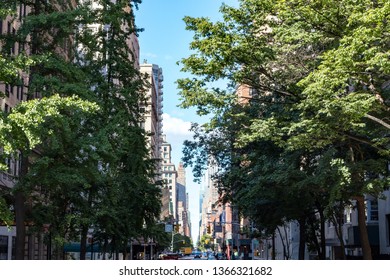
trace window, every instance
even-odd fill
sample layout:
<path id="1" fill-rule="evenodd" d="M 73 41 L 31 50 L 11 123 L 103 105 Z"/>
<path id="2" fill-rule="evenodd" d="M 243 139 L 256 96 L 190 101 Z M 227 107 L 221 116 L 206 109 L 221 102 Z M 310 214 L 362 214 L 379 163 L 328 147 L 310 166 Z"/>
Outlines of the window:
<path id="1" fill-rule="evenodd" d="M 18 169 L 19 164 L 16 158 L 15 160 L 14 158 L 13 163 L 14 163 L 13 166 L 14 164 L 13 171 L 13 176 L 17 177 L 18 175 L 19 170 Z"/>
<path id="2" fill-rule="evenodd" d="M 23 14 L 23 4 L 20 4 L 19 7 L 19 20 L 22 20 Z"/>
<path id="3" fill-rule="evenodd" d="M 378 215 L 378 202 L 377 200 L 373 200 L 372 202 L 371 200 L 370 219 L 372 221 L 378 221 L 379 216 Z"/>
<path id="4" fill-rule="evenodd" d="M 11 164 L 12 163 L 10 158 L 6 158 L 5 162 L 7 166 L 7 168 L 6 172 L 10 174 L 12 173 Z"/>
<path id="5" fill-rule="evenodd" d="M 16 90 L 16 96 L 17 100 L 20 100 L 20 96 L 21 86 L 19 85 L 17 85 Z"/>
<path id="6" fill-rule="evenodd" d="M 5 87 L 5 91 L 6 97 L 9 97 L 11 92 L 11 86 L 8 84 L 6 84 Z"/>
<path id="7" fill-rule="evenodd" d="M 0 260 L 7 260 L 8 258 L 8 236 L 0 235 Z"/>
<path id="8" fill-rule="evenodd" d="M 23 100 L 24 90 L 24 84 L 25 82 L 23 77 L 21 80 L 20 95 L 20 99 L 18 99 L 22 101 Z"/>
<path id="9" fill-rule="evenodd" d="M 365 201 L 366 209 L 366 221 L 378 221 L 378 204 L 377 200 L 367 200 Z"/>
<path id="10" fill-rule="evenodd" d="M 347 206 L 344 211 L 345 216 L 344 219 L 346 222 L 347 223 L 351 223 L 352 217 L 352 210 L 351 206 Z"/>

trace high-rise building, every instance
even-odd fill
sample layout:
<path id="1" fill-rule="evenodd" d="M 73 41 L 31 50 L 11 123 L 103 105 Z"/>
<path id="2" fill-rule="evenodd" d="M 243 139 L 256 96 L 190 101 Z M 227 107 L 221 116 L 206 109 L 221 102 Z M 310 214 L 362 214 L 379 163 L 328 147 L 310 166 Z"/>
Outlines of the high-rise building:
<path id="1" fill-rule="evenodd" d="M 151 158 L 156 159 L 160 159 L 161 155 L 162 135 L 162 119 L 163 97 L 163 76 L 162 69 L 158 65 L 154 64 L 149 64 L 145 63 L 140 65 L 140 69 L 141 73 L 146 74 L 150 85 L 146 92 L 146 99 L 145 103 L 141 104 L 141 109 L 144 113 L 144 121 L 141 125 L 145 130 L 148 134 L 149 140 L 148 142 L 150 150 L 150 154 Z M 161 169 L 159 164 L 155 167 L 158 171 Z"/>
<path id="2" fill-rule="evenodd" d="M 162 160 L 161 169 L 162 179 L 164 183 L 163 187 L 169 191 L 164 194 L 168 195 L 169 199 L 163 197 L 163 201 L 169 201 L 169 205 L 163 205 L 161 216 L 161 220 L 169 219 L 174 221 L 172 222 L 177 222 L 177 190 L 176 186 L 177 180 L 177 172 L 174 164 L 171 160 L 171 153 L 172 149 L 171 144 L 166 141 L 166 137 L 167 136 L 163 135 L 163 139 L 161 147 L 161 154 Z"/>
<path id="3" fill-rule="evenodd" d="M 177 171 L 178 174 L 176 186 L 177 190 L 177 200 L 178 218 L 178 222 L 180 225 L 180 230 L 179 232 L 184 235 L 189 236 L 191 235 L 190 232 L 189 214 L 188 205 L 189 205 L 188 194 L 186 190 L 186 180 L 185 169 L 182 162 L 180 162 Z"/>
<path id="4" fill-rule="evenodd" d="M 185 186 L 186 186 L 186 175 L 184 166 L 182 162 L 180 162 L 177 169 L 178 175 L 178 177 L 177 182 L 182 185 Z"/>

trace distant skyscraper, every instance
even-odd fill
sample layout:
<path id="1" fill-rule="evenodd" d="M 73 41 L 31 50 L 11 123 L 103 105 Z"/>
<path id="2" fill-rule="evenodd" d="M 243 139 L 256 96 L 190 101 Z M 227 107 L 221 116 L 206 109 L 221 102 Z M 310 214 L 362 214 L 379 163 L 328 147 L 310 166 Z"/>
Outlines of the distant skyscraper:
<path id="1" fill-rule="evenodd" d="M 178 168 L 177 167 L 178 177 L 177 182 L 183 185 L 184 186 L 186 186 L 186 175 L 184 166 L 182 162 L 180 162 Z"/>
<path id="2" fill-rule="evenodd" d="M 184 166 L 182 162 L 180 162 L 178 167 L 177 170 L 177 174 L 178 174 L 176 186 L 177 190 L 177 200 L 178 218 L 178 222 L 181 226 L 180 227 L 180 233 L 187 236 L 190 236 L 190 227 L 189 216 L 190 216 L 188 208 L 189 201 L 188 200 L 188 194 L 186 190 L 186 175 Z"/>
<path id="3" fill-rule="evenodd" d="M 163 139 L 161 147 L 161 159 L 162 157 L 161 171 L 162 177 L 164 184 L 163 188 L 168 191 L 162 192 L 165 193 L 165 197 L 163 197 L 163 202 L 168 202 L 168 205 L 166 204 L 161 207 L 163 207 L 161 215 L 161 219 L 167 218 L 171 218 L 177 221 L 177 190 L 176 186 L 177 178 L 177 172 L 175 166 L 171 161 L 171 151 L 172 149 L 171 144 L 166 141 L 166 137 L 167 136 L 163 135 Z"/>

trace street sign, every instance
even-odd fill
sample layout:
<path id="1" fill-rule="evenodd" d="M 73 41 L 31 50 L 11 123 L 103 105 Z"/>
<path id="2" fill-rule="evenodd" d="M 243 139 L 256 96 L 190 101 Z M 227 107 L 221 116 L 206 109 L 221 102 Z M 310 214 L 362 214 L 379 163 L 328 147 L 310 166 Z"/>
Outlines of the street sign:
<path id="1" fill-rule="evenodd" d="M 165 232 L 169 232 L 169 233 L 173 232 L 173 225 L 171 224 L 165 224 Z"/>

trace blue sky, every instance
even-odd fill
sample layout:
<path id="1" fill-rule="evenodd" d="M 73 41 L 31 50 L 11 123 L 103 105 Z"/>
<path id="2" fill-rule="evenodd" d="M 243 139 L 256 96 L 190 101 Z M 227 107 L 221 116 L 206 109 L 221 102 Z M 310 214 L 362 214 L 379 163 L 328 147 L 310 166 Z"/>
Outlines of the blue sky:
<path id="1" fill-rule="evenodd" d="M 172 146 L 172 160 L 177 166 L 182 156 L 182 144 L 185 139 L 192 139 L 191 133 L 188 131 L 192 122 L 198 122 L 202 124 L 203 120 L 195 114 L 195 110 L 191 109 L 181 109 L 176 106 L 180 103 L 177 87 L 175 83 L 177 79 L 190 76 L 189 74 L 180 72 L 180 67 L 176 63 L 183 58 L 188 57 L 191 53 L 189 46 L 193 36 L 192 32 L 185 30 L 185 25 L 182 19 L 184 16 L 201 17 L 209 17 L 212 21 L 221 20 L 219 9 L 223 3 L 237 7 L 238 0 L 143 0 L 135 14 L 135 21 L 137 26 L 145 30 L 139 34 L 140 52 L 140 60 L 141 64 L 145 59 L 149 63 L 156 64 L 162 67 L 164 76 L 164 103 L 163 128 L 164 132 L 167 136 L 167 140 Z M 190 168 L 186 168 L 186 175 L 187 191 L 189 194 L 189 208 L 191 213 L 192 227 L 192 236 L 196 242 L 198 234 L 199 210 L 199 198 L 200 190 L 202 186 L 193 182 L 193 177 Z"/>

